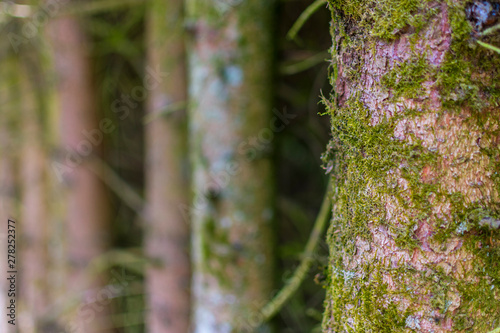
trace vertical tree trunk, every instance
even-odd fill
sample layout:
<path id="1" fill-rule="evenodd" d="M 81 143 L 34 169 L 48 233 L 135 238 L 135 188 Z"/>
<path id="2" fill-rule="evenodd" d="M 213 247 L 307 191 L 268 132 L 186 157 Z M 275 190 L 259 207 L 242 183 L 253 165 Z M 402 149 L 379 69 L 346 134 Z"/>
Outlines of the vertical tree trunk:
<path id="1" fill-rule="evenodd" d="M 359 0 L 350 2 L 330 0 L 334 23 L 332 27 L 334 71 L 331 81 L 336 93 L 327 104 L 331 107 L 333 139 L 325 158 L 337 181 L 334 214 L 329 234 L 331 261 L 323 328 L 324 332 L 486 332 L 500 324 L 499 289 L 500 285 L 499 186 L 499 72 L 500 56 L 478 46 L 466 15 L 466 1 L 455 0 L 431 2 L 386 0 L 382 1 Z M 494 36 L 488 41 L 496 45 L 499 38 Z"/>
<path id="2" fill-rule="evenodd" d="M 149 92 L 147 104 L 148 120 L 146 127 L 146 194 L 148 219 L 145 234 L 145 245 L 147 254 L 153 261 L 153 265 L 147 269 L 146 284 L 148 313 L 147 320 L 148 331 L 152 333 L 187 333 L 189 326 L 190 302 L 189 288 L 190 272 L 189 247 L 189 220 L 184 220 L 180 208 L 186 205 L 188 192 L 186 163 L 187 155 L 187 134 L 185 108 L 179 106 L 186 102 L 186 80 L 182 21 L 183 13 L 182 0 L 171 1 L 155 0 L 150 3 L 147 21 L 148 67 L 157 72 L 169 74 L 159 82 L 144 82 Z"/>
<path id="3" fill-rule="evenodd" d="M 67 285 L 67 275 L 66 256 L 68 243 L 66 237 L 67 195 L 68 188 L 64 183 L 60 175 L 54 167 L 58 163 L 63 163 L 61 151 L 61 133 L 59 127 L 61 111 L 58 100 L 57 73 L 55 73 L 54 56 L 50 43 L 52 39 L 48 37 L 49 24 L 41 38 L 41 48 L 37 57 L 43 79 L 43 88 L 39 87 L 43 92 L 44 132 L 42 136 L 47 149 L 46 174 L 47 189 L 45 194 L 48 213 L 48 222 L 47 249 L 48 263 L 46 280 L 51 282 L 46 284 L 49 303 L 44 312 L 43 323 L 39 333 L 47 333 L 63 330 L 64 322 L 60 312 L 68 302 Z"/>
<path id="4" fill-rule="evenodd" d="M 193 226 L 193 320 L 194 332 L 234 332 L 255 331 L 253 314 L 270 298 L 273 282 L 273 187 L 271 167 L 267 145 L 272 139 L 273 132 L 269 129 L 272 112 L 271 97 L 271 61 L 272 57 L 271 22 L 273 10 L 272 1 L 217 1 L 193 0 L 188 2 L 188 16 L 194 38 L 190 46 L 190 133 L 193 174 L 194 199 L 190 209 Z"/>
<path id="5" fill-rule="evenodd" d="M 100 154 L 104 133 L 101 129 L 105 124 L 97 120 L 96 99 L 92 82 L 87 39 L 78 19 L 67 16 L 54 19 L 49 26 L 51 43 L 54 50 L 54 61 L 58 78 L 57 84 L 60 119 L 61 159 L 58 164 L 52 164 L 53 170 L 67 186 L 66 198 L 67 202 L 66 213 L 67 261 L 69 272 L 67 287 L 68 297 L 77 296 L 79 305 L 68 324 L 71 329 L 83 332 L 100 332 L 111 326 L 107 314 L 107 304 L 109 303 L 99 291 L 103 284 L 103 279 L 90 273 L 87 267 L 91 261 L 106 250 L 109 243 L 108 208 L 108 199 L 104 186 L 89 166 L 91 157 Z"/>
<path id="6" fill-rule="evenodd" d="M 42 316 L 48 307 L 47 292 L 47 269 L 48 265 L 47 248 L 47 232 L 48 210 L 46 174 L 46 148 L 43 143 L 41 107 L 37 101 L 35 84 L 30 84 L 29 68 L 22 65 L 16 67 L 19 83 L 18 88 L 22 97 L 20 104 L 22 135 L 22 146 L 20 162 L 21 199 L 20 232 L 20 257 L 19 264 L 21 273 L 19 283 L 20 296 L 19 301 L 20 309 L 19 316 L 23 319 L 18 325 L 23 332 L 37 332 L 41 324 Z"/>
<path id="7" fill-rule="evenodd" d="M 16 130 L 17 121 L 16 104 L 18 96 L 15 96 L 16 86 L 15 61 L 9 51 L 0 58 L 0 99 L 2 106 L 0 113 L 2 120 L 0 123 L 0 216 L 2 228 L 0 232 L 0 248 L 4 251 L 8 250 L 8 219 L 12 219 L 18 222 L 16 199 L 16 168 L 18 157 L 18 150 Z M 5 310 L 10 304 L 9 290 L 10 284 L 6 277 L 0 280 L 0 307 Z M 0 323 L 0 332 L 12 333 L 16 332 L 16 326 L 8 323 L 9 317 L 4 315 Z M 2 273 L 8 271 L 8 260 L 7 253 L 5 251 L 0 261 L 0 267 Z M 16 233 L 16 251 L 18 248 L 19 242 L 18 233 Z M 2 42 L 2 47 L 9 47 Z"/>

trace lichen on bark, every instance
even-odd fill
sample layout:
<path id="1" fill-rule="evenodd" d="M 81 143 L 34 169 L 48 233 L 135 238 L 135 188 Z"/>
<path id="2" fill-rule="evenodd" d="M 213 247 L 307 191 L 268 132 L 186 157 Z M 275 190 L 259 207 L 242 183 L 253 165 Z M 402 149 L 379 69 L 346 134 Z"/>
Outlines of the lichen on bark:
<path id="1" fill-rule="evenodd" d="M 500 258 L 498 222 L 499 214 L 498 146 L 499 132 L 499 56 L 476 45 L 471 25 L 465 18 L 465 0 L 431 1 L 361 0 L 350 2 L 331 0 L 329 4 L 332 11 L 333 67 L 331 78 L 334 93 L 325 103 L 331 109 L 333 138 L 323 159 L 331 168 L 337 184 L 334 213 L 328 236 L 331 253 L 331 261 L 323 327 L 324 332 L 442 332 L 459 331 L 484 332 L 500 324 L 498 263 Z M 495 44 L 499 38 L 492 36 L 489 42 Z"/>
<path id="2" fill-rule="evenodd" d="M 193 281 L 192 285 L 193 313 L 193 332 L 270 332 L 270 325 L 255 326 L 259 323 L 258 312 L 272 294 L 274 262 L 273 257 L 273 189 L 271 161 L 268 153 L 269 147 L 254 149 L 249 142 L 262 130 L 268 127 L 272 112 L 270 84 L 272 80 L 272 1 L 260 0 L 236 0 L 224 1 L 192 0 L 187 2 L 187 15 L 192 36 L 189 46 L 190 87 L 189 128 L 193 185 L 192 224 Z"/>

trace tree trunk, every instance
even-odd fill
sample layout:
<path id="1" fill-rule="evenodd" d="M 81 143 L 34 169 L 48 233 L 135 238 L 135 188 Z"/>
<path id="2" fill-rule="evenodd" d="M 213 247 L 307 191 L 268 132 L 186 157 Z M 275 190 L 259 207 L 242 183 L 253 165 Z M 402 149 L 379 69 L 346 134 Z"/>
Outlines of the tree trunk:
<path id="1" fill-rule="evenodd" d="M 30 76 L 28 72 L 31 68 L 21 60 L 21 65 L 16 67 L 19 80 L 18 88 L 21 96 L 19 112 L 21 113 L 22 145 L 20 160 L 21 213 L 20 224 L 20 257 L 19 264 L 21 273 L 19 282 L 20 296 L 19 300 L 20 310 L 19 315 L 22 320 L 19 324 L 20 331 L 27 333 L 37 332 L 42 323 L 42 316 L 49 305 L 47 297 L 47 269 L 48 265 L 47 244 L 48 210 L 46 172 L 46 152 L 43 140 L 41 108 L 37 100 L 35 83 L 30 81 Z"/>
<path id="2" fill-rule="evenodd" d="M 324 160 L 336 180 L 334 216 L 329 233 L 331 258 L 323 332 L 486 332 L 500 324 L 499 290 L 500 284 L 499 189 L 499 72 L 500 56 L 478 45 L 466 16 L 466 1 L 453 0 L 433 2 L 384 0 L 380 1 L 361 0 L 348 2 L 331 0 L 334 72 L 330 80 L 336 91 L 328 103 L 331 110 L 333 139 Z M 487 41 L 496 44 L 499 39 L 496 35 Z"/>
<path id="3" fill-rule="evenodd" d="M 8 237 L 9 233 L 7 224 L 9 219 L 15 220 L 15 227 L 19 225 L 17 205 L 16 168 L 19 156 L 18 152 L 20 148 L 17 143 L 19 138 L 16 134 L 16 130 L 18 119 L 16 111 L 19 96 L 16 95 L 17 87 L 16 72 L 16 62 L 10 52 L 5 52 L 0 59 L 0 76 L 1 80 L 0 91 L 0 99 L 2 106 L 0 113 L 1 118 L 0 125 L 0 216 L 2 228 L 0 231 L 0 248 L 5 252 L 8 248 L 8 244 L 12 244 L 12 237 Z M 10 283 L 7 277 L 0 279 L 0 306 L 3 310 L 10 306 L 12 297 L 9 296 Z M 7 322 L 12 319 L 4 314 L 0 324 L 0 332 L 12 333 L 16 332 L 16 325 L 12 325 Z M 0 261 L 0 268 L 1 272 L 6 272 L 9 270 L 8 253 L 4 252 L 4 256 Z M 15 240 L 16 252 L 19 248 L 19 235 L 16 228 Z M 5 41 L 0 45 L 4 48 L 8 47 Z M 18 263 L 18 256 L 16 256 L 14 265 Z M 19 323 L 17 316 L 15 323 Z M 11 243 L 7 243 L 10 239 Z"/>
<path id="4" fill-rule="evenodd" d="M 97 121 L 96 98 L 92 83 L 87 38 L 78 20 L 72 16 L 58 17 L 49 23 L 50 38 L 54 51 L 54 61 L 58 78 L 57 84 L 60 118 L 61 160 L 52 164 L 53 170 L 67 186 L 66 199 L 66 223 L 67 261 L 69 272 L 67 279 L 67 298 L 76 297 L 78 306 L 67 324 L 70 329 L 79 332 L 102 332 L 111 326 L 108 316 L 108 300 L 105 292 L 100 292 L 103 285 L 103 278 L 92 274 L 89 270 L 89 263 L 106 250 L 109 244 L 108 211 L 108 199 L 104 186 L 89 165 L 92 156 L 99 156 L 102 148 L 102 140 L 110 125 L 104 121 Z"/>
<path id="5" fill-rule="evenodd" d="M 216 1 L 194 0 L 188 2 L 188 17 L 193 39 L 189 51 L 190 87 L 190 141 L 194 198 L 190 209 L 193 227 L 193 326 L 194 332 L 234 332 L 255 331 L 253 314 L 270 298 L 273 284 L 273 188 L 271 164 L 268 154 L 273 132 L 269 129 L 272 112 L 270 83 L 272 78 L 271 65 L 272 53 L 271 22 L 273 10 L 272 1 Z"/>
<path id="6" fill-rule="evenodd" d="M 148 68 L 160 73 L 168 73 L 168 77 L 155 82 L 144 82 L 149 92 L 147 104 L 146 145 L 146 196 L 148 217 L 145 240 L 146 253 L 153 261 L 153 265 L 148 268 L 146 276 L 146 290 L 148 309 L 147 324 L 149 333 L 187 333 L 189 326 L 190 302 L 189 288 L 190 272 L 189 247 L 189 221 L 183 219 L 180 207 L 187 205 L 188 188 L 186 164 L 187 160 L 187 133 L 185 108 L 186 98 L 186 75 L 185 70 L 182 16 L 182 1 L 178 0 L 173 1 L 155 0 L 150 3 L 147 21 Z"/>

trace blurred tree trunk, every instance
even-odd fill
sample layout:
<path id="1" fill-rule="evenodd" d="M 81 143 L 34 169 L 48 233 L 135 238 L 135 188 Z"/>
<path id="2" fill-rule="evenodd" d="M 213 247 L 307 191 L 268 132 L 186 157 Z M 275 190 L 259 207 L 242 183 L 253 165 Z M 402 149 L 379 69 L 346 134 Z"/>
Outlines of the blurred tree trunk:
<path id="1" fill-rule="evenodd" d="M 150 2 L 147 19 L 148 71 L 153 70 L 160 75 L 144 83 L 149 92 L 147 104 L 146 145 L 146 194 L 148 222 L 145 232 L 145 245 L 148 257 L 153 260 L 153 264 L 148 268 L 146 278 L 146 289 L 148 313 L 147 319 L 148 333 L 187 333 L 189 325 L 190 303 L 189 289 L 190 275 L 189 244 L 189 220 L 184 220 L 180 208 L 187 204 L 188 187 L 187 178 L 187 134 L 185 108 L 186 98 L 186 80 L 183 35 L 183 0 L 171 1 L 155 0 Z M 161 73 L 168 73 L 168 78 L 161 77 Z"/>
<path id="2" fill-rule="evenodd" d="M 40 92 L 43 116 L 43 132 L 42 136 L 47 152 L 47 160 L 44 166 L 47 170 L 47 189 L 45 194 L 49 218 L 47 227 L 49 231 L 46 239 L 47 243 L 48 266 L 46 279 L 51 282 L 46 284 L 49 306 L 45 309 L 40 333 L 50 333 L 56 331 L 61 331 L 64 324 L 61 314 L 69 298 L 67 292 L 67 271 L 66 256 L 68 244 L 66 238 L 67 192 L 68 188 L 54 166 L 57 163 L 64 163 L 61 152 L 61 131 L 59 131 L 61 111 L 58 100 L 57 75 L 54 64 L 54 56 L 48 36 L 47 28 L 41 36 L 40 41 L 40 48 L 36 54 L 32 56 L 38 64 L 41 78 L 38 88 Z"/>
<path id="3" fill-rule="evenodd" d="M 334 21 L 332 28 L 334 71 L 330 79 L 336 93 L 327 104 L 331 107 L 333 139 L 325 161 L 337 180 L 334 215 L 329 234 L 331 259 L 323 332 L 487 332 L 500 324 L 499 290 L 500 284 L 499 185 L 500 93 L 500 56 L 479 46 L 471 34 L 472 27 L 466 19 L 465 1 L 458 0 L 434 2 L 406 1 L 358 1 L 350 2 L 330 0 Z M 488 41 L 498 46 L 499 36 L 492 36 Z"/>
<path id="4" fill-rule="evenodd" d="M 188 22 L 193 38 L 189 48 L 190 92 L 190 142 L 194 197 L 190 210 L 193 228 L 193 314 L 192 323 L 194 332 L 237 332 L 254 331 L 255 315 L 271 295 L 273 283 L 273 179 L 268 145 L 274 133 L 269 129 L 272 112 L 271 98 L 272 64 L 272 22 L 273 1 L 217 1 L 193 0 L 188 2 Z"/>
<path id="5" fill-rule="evenodd" d="M 42 111 L 37 98 L 35 80 L 30 80 L 34 77 L 28 73 L 35 68 L 27 63 L 22 54 L 21 59 L 15 69 L 19 77 L 17 89 L 22 97 L 19 103 L 20 107 L 18 110 L 21 115 L 21 129 L 22 147 L 20 159 L 20 179 L 21 195 L 20 236 L 22 240 L 19 247 L 20 257 L 19 264 L 21 273 L 19 283 L 20 296 L 19 301 L 20 310 L 19 315 L 23 320 L 19 324 L 21 331 L 26 333 L 37 332 L 42 322 L 42 316 L 45 312 L 49 303 L 47 297 L 47 275 L 48 261 L 47 252 L 48 202 L 46 194 L 48 189 L 46 175 L 46 148 L 44 144 L 42 128 Z"/>
<path id="6" fill-rule="evenodd" d="M 12 54 L 9 51 L 9 46 L 5 40 L 1 45 L 4 50 L 8 51 L 1 55 L 0 64 L 0 99 L 2 106 L 0 113 L 1 117 L 0 126 L 0 218 L 4 229 L 0 231 L 0 243 L 1 249 L 8 249 L 7 239 L 8 231 L 7 225 L 8 219 L 12 219 L 18 222 L 18 211 L 16 202 L 17 198 L 16 195 L 17 191 L 16 184 L 17 175 L 16 170 L 17 163 L 19 156 L 18 135 L 18 116 L 17 108 L 18 96 L 16 96 L 17 88 L 15 61 Z M 10 303 L 10 298 L 8 297 L 9 281 L 5 278 L 0 279 L 0 307 L 5 310 Z M 4 316 L 0 323 L 0 332 L 12 333 L 16 332 L 16 326 L 8 324 L 9 317 Z M 7 272 L 7 253 L 0 261 L 0 268 L 2 272 Z M 19 233 L 16 233 L 16 250 L 18 250 L 19 240 Z"/>
<path id="7" fill-rule="evenodd" d="M 100 156 L 105 131 L 101 128 L 110 125 L 98 120 L 96 98 L 92 80 L 87 37 L 78 19 L 74 17 L 66 16 L 53 19 L 49 24 L 49 34 L 54 53 L 53 57 L 58 79 L 57 83 L 58 105 L 60 112 L 60 148 L 62 149 L 59 163 L 52 163 L 53 170 L 67 187 L 66 196 L 66 231 L 68 276 L 66 289 L 68 298 L 76 296 L 78 300 L 77 307 L 66 324 L 69 328 L 79 332 L 101 332 L 110 327 L 107 293 L 102 292 L 104 278 L 89 271 L 89 263 L 95 258 L 105 252 L 109 244 L 108 205 L 107 192 L 98 177 L 91 169 L 90 163 L 93 156 Z"/>

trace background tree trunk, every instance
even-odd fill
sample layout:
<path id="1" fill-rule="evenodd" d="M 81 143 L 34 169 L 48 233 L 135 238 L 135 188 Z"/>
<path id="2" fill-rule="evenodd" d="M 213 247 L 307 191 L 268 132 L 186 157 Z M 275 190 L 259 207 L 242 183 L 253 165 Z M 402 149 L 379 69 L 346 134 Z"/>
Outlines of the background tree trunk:
<path id="1" fill-rule="evenodd" d="M 193 171 L 192 175 L 194 196 L 190 210 L 193 226 L 193 326 L 194 332 L 235 332 L 254 331 L 252 315 L 270 298 L 273 284 L 273 185 L 268 143 L 272 140 L 273 132 L 268 128 L 272 110 L 271 99 L 272 57 L 271 22 L 273 10 L 272 1 L 216 1 L 194 0 L 188 2 L 188 18 L 193 37 L 189 52 L 190 86 L 190 134 Z"/>
<path id="2" fill-rule="evenodd" d="M 145 168 L 147 209 L 148 222 L 145 232 L 145 246 L 148 257 L 153 260 L 153 265 L 148 268 L 146 279 L 146 289 L 148 309 L 147 323 L 149 333 L 187 333 L 189 326 L 190 302 L 189 288 L 190 276 L 189 241 L 189 220 L 183 218 L 181 208 L 188 204 L 187 133 L 185 107 L 187 98 L 186 93 L 186 81 L 183 24 L 183 0 L 171 1 L 155 0 L 149 3 L 147 22 L 148 67 L 158 73 L 168 73 L 167 77 L 161 77 L 159 81 L 145 82 L 149 93 L 147 102 L 146 147 L 146 164 Z"/>
<path id="3" fill-rule="evenodd" d="M 22 122 L 22 147 L 20 161 L 21 200 L 21 212 L 19 225 L 21 242 L 19 260 L 20 273 L 19 286 L 20 293 L 19 302 L 20 309 L 19 316 L 23 319 L 19 323 L 20 331 L 28 333 L 37 332 L 41 326 L 42 318 L 49 304 L 48 300 L 47 271 L 49 262 L 47 253 L 48 203 L 46 194 L 48 190 L 46 175 L 46 149 L 43 138 L 42 117 L 41 109 L 36 94 L 36 84 L 29 72 L 32 68 L 22 59 L 16 69 L 19 79 L 17 88 L 20 92 L 20 111 Z"/>
<path id="4" fill-rule="evenodd" d="M 1 55 L 0 64 L 0 77 L 2 78 L 0 89 L 0 100 L 2 104 L 1 112 L 0 131 L 0 215 L 3 230 L 0 231 L 0 247 L 6 251 L 8 247 L 8 229 L 7 225 L 8 219 L 12 219 L 18 222 L 17 172 L 15 171 L 18 164 L 19 153 L 18 137 L 15 130 L 19 120 L 17 116 L 16 109 L 18 106 L 19 99 L 16 93 L 17 89 L 16 62 L 13 56 L 9 51 Z M 10 304 L 10 297 L 8 297 L 9 282 L 6 278 L 0 279 L 0 306 L 5 310 Z M 0 332 L 12 333 L 16 332 L 16 326 L 9 324 L 5 318 L 9 318 L 6 315 L 0 323 Z M 7 252 L 0 262 L 0 270 L 5 273 L 8 269 Z M 19 250 L 19 238 L 20 234 L 16 232 L 16 250 Z"/>
<path id="5" fill-rule="evenodd" d="M 87 38 L 79 22 L 75 17 L 66 16 L 54 19 L 50 24 L 50 37 L 54 52 L 54 62 L 58 78 L 57 86 L 60 115 L 61 161 L 56 168 L 58 173 L 67 186 L 66 229 L 68 275 L 67 286 L 68 297 L 77 297 L 79 305 L 69 321 L 69 327 L 86 332 L 101 332 L 110 327 L 107 306 L 110 302 L 102 298 L 103 294 L 99 292 L 103 285 L 103 277 L 95 276 L 88 268 L 90 262 L 105 251 L 109 245 L 108 214 L 108 198 L 105 188 L 90 166 L 92 156 L 99 156 L 102 146 L 104 124 L 98 120 L 95 94 L 92 81 Z"/>
<path id="6" fill-rule="evenodd" d="M 330 80 L 336 91 L 329 104 L 331 110 L 333 139 L 325 158 L 337 181 L 334 214 L 329 234 L 331 260 L 323 332 L 486 332 L 500 324 L 499 291 L 500 283 L 499 184 L 499 55 L 478 46 L 466 17 L 466 1 L 457 0 L 433 2 L 407 1 L 345 1 L 330 0 L 334 23 L 332 30 L 335 70 Z M 494 36 L 488 42 L 497 43 L 499 38 Z"/>

